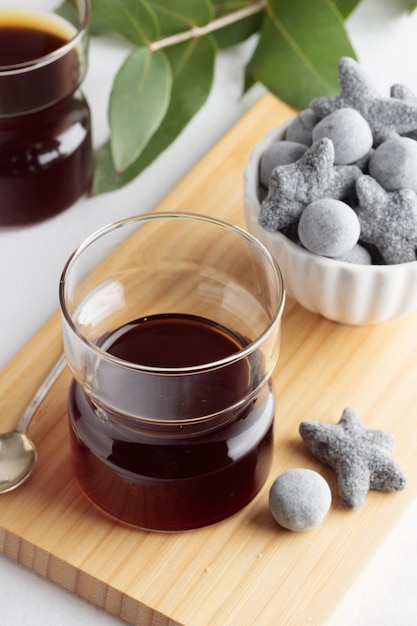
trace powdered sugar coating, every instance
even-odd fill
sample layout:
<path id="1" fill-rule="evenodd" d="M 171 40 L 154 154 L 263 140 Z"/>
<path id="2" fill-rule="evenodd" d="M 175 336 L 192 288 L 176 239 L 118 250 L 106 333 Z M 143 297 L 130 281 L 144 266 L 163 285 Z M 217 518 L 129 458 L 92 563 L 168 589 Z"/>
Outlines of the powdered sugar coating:
<path id="1" fill-rule="evenodd" d="M 385 189 L 389 191 L 393 191 L 401 189 L 411 189 L 417 193 L 417 141 L 408 137 L 397 137 L 384 142 L 377 147 L 370 159 L 368 169 L 371 176 Z"/>
<path id="2" fill-rule="evenodd" d="M 341 165 L 351 164 L 364 158 L 369 152 L 373 144 L 373 139 L 371 130 L 368 123 L 360 113 L 352 108 L 341 108 L 330 114 L 318 122 L 311 133 L 314 141 L 324 137 L 327 137 L 333 141 L 335 153 L 334 164 Z"/>
<path id="3" fill-rule="evenodd" d="M 260 162 L 260 167 L 259 174 L 261 184 L 268 188 L 269 180 L 273 170 L 278 166 L 292 163 L 298 160 L 305 152 L 308 146 L 298 142 L 283 140 L 272 143 L 262 156 Z"/>
<path id="4" fill-rule="evenodd" d="M 297 532 L 311 530 L 323 522 L 330 508 L 332 500 L 331 490 L 326 480 L 318 473 L 309 469 L 298 468 L 287 470 L 276 479 L 270 488 L 269 497 L 269 506 L 274 519 L 284 528 Z"/>
<path id="5" fill-rule="evenodd" d="M 322 462 L 332 467 L 336 472 L 338 479 L 339 492 L 344 505 L 351 509 L 359 509 L 363 504 L 369 489 L 384 491 L 399 491 L 406 487 L 407 481 L 402 469 L 391 457 L 394 445 L 394 438 L 392 434 L 386 431 L 367 429 L 362 423 L 358 415 L 350 408 L 346 408 L 343 412 L 342 416 L 337 425 L 311 421 L 305 421 L 300 424 L 300 434 L 309 451 Z"/>
<path id="6" fill-rule="evenodd" d="M 324 198 L 308 205 L 304 210 L 300 218 L 298 226 L 298 235 L 303 246 L 312 252 L 325 256 L 334 257 L 346 254 L 357 244 L 360 234 L 360 225 L 358 217 L 351 207 L 345 203 L 331 198 Z"/>

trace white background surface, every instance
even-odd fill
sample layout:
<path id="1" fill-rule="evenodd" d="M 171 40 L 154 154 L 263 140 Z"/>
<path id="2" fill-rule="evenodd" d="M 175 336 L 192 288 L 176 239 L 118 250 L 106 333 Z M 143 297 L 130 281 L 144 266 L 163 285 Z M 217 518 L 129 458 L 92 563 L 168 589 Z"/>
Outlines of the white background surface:
<path id="1" fill-rule="evenodd" d="M 208 103 L 171 147 L 135 181 L 119 191 L 80 202 L 59 216 L 36 226 L 12 230 L 0 229 L 0 280 L 1 296 L 0 321 L 0 368 L 8 361 L 47 320 L 58 307 L 57 290 L 60 273 L 69 254 L 85 237 L 98 228 L 114 220 L 151 210 L 263 92 L 257 87 L 242 99 L 242 69 L 251 49 L 251 45 L 244 45 L 220 55 L 216 70 L 216 80 Z M 417 502 L 411 508 L 347 597 L 338 616 L 331 622 L 336 626 L 413 626 L 417 623 L 417 561 Z M 364 0 L 346 24 L 362 66 L 372 76 L 374 84 L 383 95 L 389 95 L 389 87 L 396 82 L 405 83 L 417 93 L 417 10 L 411 17 L 405 12 L 407 0 Z M 4 557 L 0 557 L 0 626 L 64 626 L 119 625 L 123 622 Z M 92 109 L 94 139 L 97 146 L 105 140 L 107 133 L 106 110 L 111 81 L 124 53 L 123 49 L 95 40 L 90 47 L 90 67 L 83 87 Z M 199 206 L 183 208 L 199 212 Z M 270 626 L 299 626 L 278 624 Z"/>

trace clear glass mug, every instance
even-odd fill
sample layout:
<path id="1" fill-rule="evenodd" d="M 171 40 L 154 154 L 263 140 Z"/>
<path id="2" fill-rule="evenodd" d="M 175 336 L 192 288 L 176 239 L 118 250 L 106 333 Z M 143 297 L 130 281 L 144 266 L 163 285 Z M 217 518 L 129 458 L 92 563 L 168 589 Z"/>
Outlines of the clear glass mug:
<path id="1" fill-rule="evenodd" d="M 68 0 L 63 4 L 57 0 L 0 0 L 0 226 L 18 226 L 40 221 L 60 212 L 67 208 L 88 191 L 91 183 L 93 163 L 92 154 L 90 113 L 88 105 L 79 88 L 85 76 L 87 64 L 87 31 L 89 16 L 89 0 Z"/>
<path id="2" fill-rule="evenodd" d="M 66 357 L 73 376 L 68 402 L 72 453 L 75 473 L 82 488 L 92 501 L 112 517 L 140 528 L 161 531 L 181 531 L 213 524 L 237 512 L 254 498 L 267 478 L 272 457 L 275 398 L 270 378 L 278 358 L 281 316 L 286 299 L 281 274 L 273 258 L 263 245 L 243 230 L 225 222 L 193 214 L 154 214 L 127 219 L 103 228 L 84 242 L 72 255 L 64 268 L 60 285 L 60 301 Z"/>

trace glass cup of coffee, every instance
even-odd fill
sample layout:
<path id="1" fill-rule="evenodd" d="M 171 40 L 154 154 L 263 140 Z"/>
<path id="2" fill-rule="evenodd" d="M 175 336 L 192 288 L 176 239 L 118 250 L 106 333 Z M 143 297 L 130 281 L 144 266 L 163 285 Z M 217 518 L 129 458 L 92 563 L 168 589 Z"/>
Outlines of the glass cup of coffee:
<path id="1" fill-rule="evenodd" d="M 110 516 L 133 526 L 156 531 L 182 531 L 206 526 L 227 518 L 247 505 L 260 490 L 268 475 L 272 458 L 275 399 L 271 376 L 278 359 L 281 319 L 286 296 L 279 268 L 267 249 L 250 234 L 228 223 L 200 215 L 184 213 L 152 213 L 124 220 L 103 228 L 80 245 L 67 262 L 60 281 L 60 301 L 66 357 L 73 376 L 68 401 L 72 457 L 76 476 L 87 497 Z"/>
<path id="2" fill-rule="evenodd" d="M 23 0 L 13 3 L 8 0 L 0 0 L 0 227 L 25 225 L 43 220 L 66 209 L 87 192 L 91 184 L 93 163 L 92 154 L 90 112 L 85 98 L 79 89 L 86 72 L 87 56 L 87 30 L 89 15 L 89 0 L 68 0 L 64 3 L 51 0 Z"/>

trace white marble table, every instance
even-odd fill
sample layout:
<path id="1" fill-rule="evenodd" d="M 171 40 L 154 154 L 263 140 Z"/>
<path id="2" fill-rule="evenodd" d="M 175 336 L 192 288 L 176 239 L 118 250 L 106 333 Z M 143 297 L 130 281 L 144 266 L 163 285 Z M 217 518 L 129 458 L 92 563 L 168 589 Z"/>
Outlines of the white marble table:
<path id="1" fill-rule="evenodd" d="M 241 69 L 251 49 L 250 43 L 221 54 L 216 70 L 216 79 L 209 101 L 175 143 L 135 181 L 119 191 L 88 200 L 82 200 L 63 214 L 39 225 L 10 231 L 0 229 L 0 280 L 2 299 L 0 314 L 0 368 L 8 361 L 47 320 L 58 307 L 57 290 L 60 272 L 68 255 L 91 232 L 113 220 L 151 210 L 259 96 L 263 90 L 257 87 L 241 99 Z M 417 623 L 417 535 L 415 531 L 417 508 L 416 502 L 345 599 L 340 612 L 332 621 L 333 626 L 411 626 Z M 387 96 L 390 85 L 396 82 L 405 83 L 417 93 L 417 10 L 413 16 L 406 15 L 407 0 L 364 0 L 346 25 L 362 66 L 373 76 L 375 86 Z M 0 557 L 0 626 L 72 626 L 75 622 L 79 626 L 115 626 L 123 622 L 4 557 Z M 90 49 L 90 66 L 84 89 L 92 108 L 94 137 L 97 145 L 104 140 L 107 132 L 106 107 L 112 77 L 120 61 L 123 50 L 94 41 Z M 299 626 L 278 624 L 265 626 Z"/>

